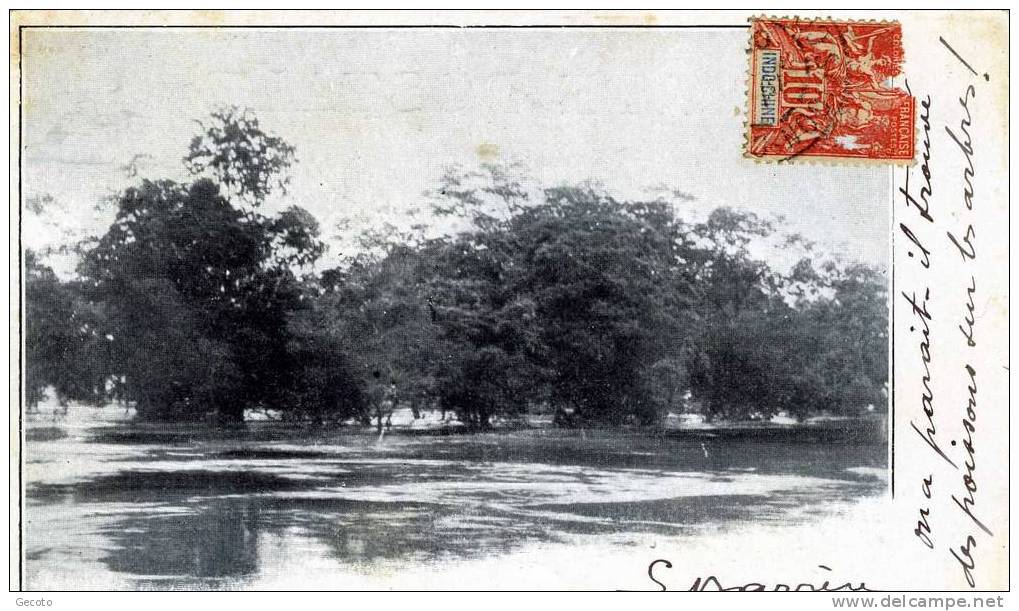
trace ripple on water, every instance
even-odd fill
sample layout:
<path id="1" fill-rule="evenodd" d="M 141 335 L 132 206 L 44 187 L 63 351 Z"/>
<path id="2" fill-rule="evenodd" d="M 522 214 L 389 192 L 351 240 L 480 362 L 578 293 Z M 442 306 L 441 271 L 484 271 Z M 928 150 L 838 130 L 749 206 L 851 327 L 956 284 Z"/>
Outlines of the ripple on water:
<path id="1" fill-rule="evenodd" d="M 366 436 L 222 436 L 174 431 L 164 434 L 149 429 L 77 433 L 66 438 L 40 432 L 27 448 L 26 554 L 31 588 L 59 584 L 80 566 L 79 578 L 94 587 L 214 588 L 241 587 L 250 580 L 285 581 L 286 573 L 308 566 L 368 572 L 380 562 L 417 566 L 454 559 L 491 558 L 532 543 L 571 545 L 588 537 L 627 546 L 648 533 L 673 538 L 713 529 L 733 529 L 764 522 L 783 524 L 816 517 L 884 489 L 884 448 L 722 441 L 696 442 L 628 434 L 547 433 L 442 437 L 387 437 L 382 447 Z"/>

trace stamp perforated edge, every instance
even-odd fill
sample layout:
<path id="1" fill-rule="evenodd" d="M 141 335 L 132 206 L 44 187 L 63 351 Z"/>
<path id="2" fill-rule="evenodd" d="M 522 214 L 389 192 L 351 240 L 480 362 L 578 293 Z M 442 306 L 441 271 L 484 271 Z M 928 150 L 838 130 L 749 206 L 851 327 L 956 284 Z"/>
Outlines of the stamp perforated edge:
<path id="1" fill-rule="evenodd" d="M 858 19 L 838 19 L 815 17 L 752 15 L 747 20 L 750 26 L 747 30 L 747 41 L 745 49 L 746 67 L 744 86 L 743 131 L 742 156 L 759 164 L 772 165 L 799 165 L 881 167 L 910 167 L 916 165 L 916 118 L 914 113 L 912 128 L 914 143 L 913 149 L 914 155 L 909 159 L 874 159 L 862 157 L 820 156 L 800 155 L 796 156 L 768 155 L 754 155 L 749 152 L 751 134 L 752 91 L 754 86 L 753 59 L 754 50 L 753 37 L 754 32 L 753 25 L 756 20 L 777 20 L 850 25 L 857 24 L 885 24 L 902 26 L 898 20 Z M 903 49 L 902 76 L 904 76 L 906 66 L 905 49 Z"/>

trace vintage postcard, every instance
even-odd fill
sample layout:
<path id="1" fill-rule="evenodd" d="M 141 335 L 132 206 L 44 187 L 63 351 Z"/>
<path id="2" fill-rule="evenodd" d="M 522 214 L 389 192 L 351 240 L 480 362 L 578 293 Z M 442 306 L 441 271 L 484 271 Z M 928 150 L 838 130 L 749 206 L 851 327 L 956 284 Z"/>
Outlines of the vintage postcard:
<path id="1" fill-rule="evenodd" d="M 243 12 L 11 12 L 9 579 L 20 605 L 49 606 L 57 593 L 86 591 L 591 590 L 827 592 L 822 606 L 1002 606 L 1009 581 L 1009 14 L 1004 11 L 848 11 L 789 14 L 765 10 L 707 12 Z"/>

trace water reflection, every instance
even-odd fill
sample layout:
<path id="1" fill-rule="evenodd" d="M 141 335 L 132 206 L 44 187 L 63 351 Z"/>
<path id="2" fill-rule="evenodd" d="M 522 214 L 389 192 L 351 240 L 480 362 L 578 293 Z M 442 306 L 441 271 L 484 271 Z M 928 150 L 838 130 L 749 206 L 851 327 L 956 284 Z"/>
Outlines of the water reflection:
<path id="1" fill-rule="evenodd" d="M 626 544 L 641 535 L 675 536 L 749 523 L 792 523 L 819 516 L 838 504 L 884 491 L 884 481 L 867 470 L 882 466 L 883 448 L 718 440 L 696 442 L 618 434 L 532 434 L 451 438 L 395 438 L 378 447 L 360 436 L 302 439 L 218 438 L 208 433 L 149 436 L 143 429 L 125 431 L 121 443 L 102 435 L 44 436 L 29 445 L 27 558 L 30 564 L 53 572 L 74 570 L 62 558 L 92 554 L 105 570 L 132 578 L 135 587 L 234 588 L 272 572 L 277 579 L 310 563 L 328 562 L 341 569 L 366 572 L 378 561 L 426 564 L 453 558 L 476 558 L 502 554 L 530 543 L 570 542 L 582 537 L 607 538 Z"/>
<path id="2" fill-rule="evenodd" d="M 141 575 L 174 576 L 191 576 L 199 578 L 211 578 L 240 576 L 255 573 L 259 567 L 258 548 L 259 527 L 257 506 L 245 502 L 225 501 L 215 503 L 188 514 L 142 514 L 118 521 L 104 533 L 110 538 L 113 548 L 104 560 L 111 570 Z"/>
<path id="3" fill-rule="evenodd" d="M 269 473 L 250 471 L 227 471 L 193 470 L 177 471 L 134 470 L 95 477 L 81 482 L 54 484 L 30 484 L 28 494 L 31 499 L 45 502 L 64 499 L 79 503 L 147 503 L 163 501 L 179 501 L 193 495 L 230 495 L 259 493 L 276 490 L 289 490 L 312 487 L 314 483 L 310 481 L 297 481 Z"/>
<path id="4" fill-rule="evenodd" d="M 568 536 L 637 533 L 681 534 L 721 523 L 760 523 L 788 521 L 797 507 L 818 514 L 824 502 L 847 494 L 842 487 L 778 495 L 735 495 L 695 496 L 627 502 L 527 504 L 512 508 L 499 504 L 497 498 L 466 497 L 464 505 L 371 502 L 336 499 L 307 499 L 268 495 L 254 498 L 227 498 L 205 503 L 186 513 L 140 513 L 118 520 L 104 531 L 112 544 L 104 561 L 114 571 L 146 576 L 190 576 L 198 578 L 244 576 L 259 571 L 259 538 L 263 534 L 316 539 L 327 546 L 331 555 L 345 565 L 366 566 L 381 559 L 412 558 L 425 562 L 453 557 L 468 558 L 507 552 L 526 543 L 562 541 Z M 868 487 L 858 483 L 856 493 L 865 494 Z"/>
<path id="5" fill-rule="evenodd" d="M 202 505 L 187 513 L 134 513 L 115 521 L 101 533 L 109 538 L 110 545 L 103 560 L 111 570 L 143 576 L 191 576 L 199 578 L 242 576 L 259 571 L 259 540 L 267 535 L 318 540 L 342 565 L 367 566 L 374 561 L 407 557 L 430 560 L 452 557 L 475 557 L 505 551 L 530 541 L 555 539 L 541 518 L 525 525 L 506 517 L 491 516 L 439 506 L 333 500 L 329 501 L 263 497 L 256 499 L 224 499 Z"/>

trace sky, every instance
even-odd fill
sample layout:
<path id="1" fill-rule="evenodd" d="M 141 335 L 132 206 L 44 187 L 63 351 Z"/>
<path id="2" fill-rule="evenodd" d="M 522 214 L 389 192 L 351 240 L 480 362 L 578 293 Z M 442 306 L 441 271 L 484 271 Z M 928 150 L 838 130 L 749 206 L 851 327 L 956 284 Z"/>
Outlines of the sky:
<path id="1" fill-rule="evenodd" d="M 483 162 L 522 163 L 540 185 L 593 181 L 622 198 L 649 198 L 674 190 L 693 197 L 676 199 L 680 215 L 696 219 L 721 204 L 787 218 L 788 228 L 847 258 L 886 268 L 889 255 L 890 169 L 874 167 L 761 164 L 742 157 L 746 75 L 746 32 L 741 29 L 293 29 L 48 29 L 23 32 L 22 182 L 25 199 L 49 194 L 54 199 L 44 216 L 25 215 L 23 241 L 28 248 L 41 248 L 105 230 L 113 216 L 110 207 L 97 212 L 96 204 L 132 183 L 121 168 L 134 159 L 144 177 L 186 180 L 181 160 L 201 118 L 225 104 L 251 108 L 265 128 L 296 146 L 297 160 L 288 197 L 271 205 L 301 205 L 317 217 L 329 239 L 336 224 L 349 218 L 355 227 L 369 227 L 423 207 L 425 191 L 436 187 L 445 167 L 458 164 L 470 170 Z M 330 257 L 338 256 L 343 246 L 334 242 Z"/>

